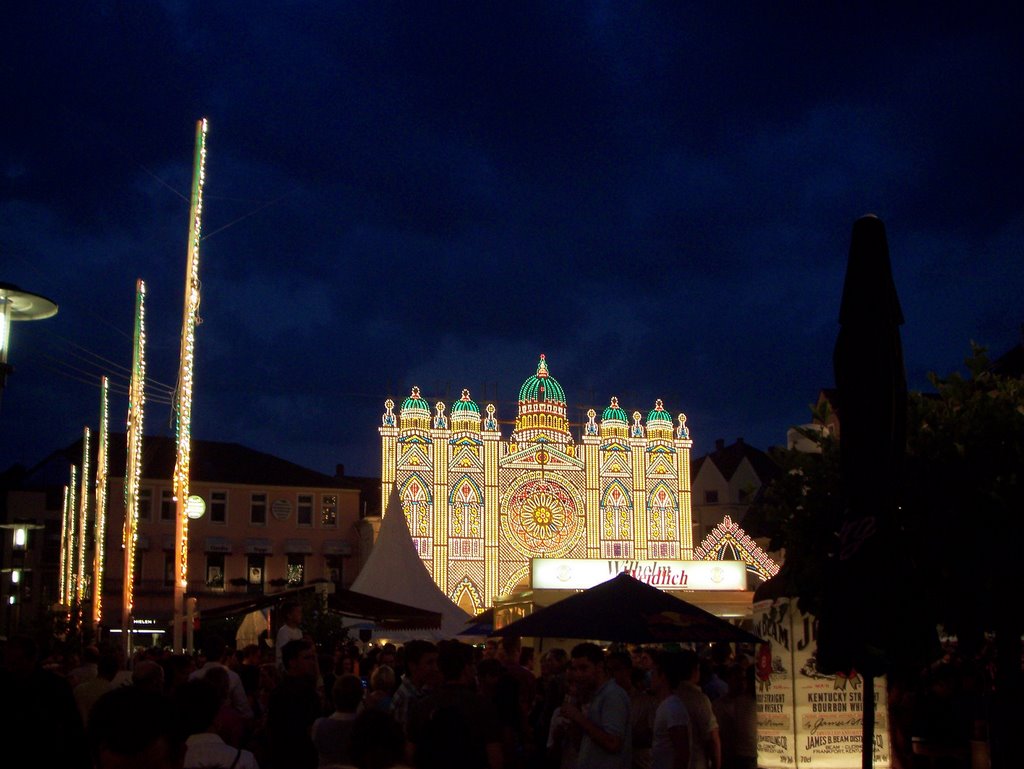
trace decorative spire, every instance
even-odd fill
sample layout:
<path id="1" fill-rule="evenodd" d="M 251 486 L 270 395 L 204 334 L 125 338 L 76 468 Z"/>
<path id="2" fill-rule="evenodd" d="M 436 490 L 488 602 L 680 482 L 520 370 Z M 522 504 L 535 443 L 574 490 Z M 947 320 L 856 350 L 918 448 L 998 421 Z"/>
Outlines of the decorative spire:
<path id="1" fill-rule="evenodd" d="M 460 400 L 465 402 L 471 400 L 469 390 L 464 388 L 462 391 Z"/>
<path id="2" fill-rule="evenodd" d="M 546 356 L 541 353 L 538 365 L 536 375 L 539 378 L 547 378 L 550 376 L 546 362 Z"/>

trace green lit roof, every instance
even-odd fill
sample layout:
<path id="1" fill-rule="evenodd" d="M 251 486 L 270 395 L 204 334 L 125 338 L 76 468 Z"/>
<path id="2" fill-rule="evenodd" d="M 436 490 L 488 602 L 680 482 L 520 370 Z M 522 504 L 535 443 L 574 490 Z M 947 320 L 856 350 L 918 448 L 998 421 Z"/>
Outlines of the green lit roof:
<path id="1" fill-rule="evenodd" d="M 623 423 L 627 423 L 627 416 L 625 412 L 620 406 L 617 397 L 612 396 L 609 407 L 605 408 L 602 414 L 602 422 L 615 420 Z"/>
<path id="2" fill-rule="evenodd" d="M 662 400 L 657 398 L 654 410 L 650 411 L 647 417 L 647 423 L 649 427 L 653 423 L 662 423 L 671 427 L 673 424 L 673 420 L 670 414 L 664 409 Z"/>
<path id="3" fill-rule="evenodd" d="M 414 386 L 409 397 L 404 400 L 401 406 L 401 411 L 404 412 L 408 410 L 421 410 L 429 414 L 430 408 L 428 404 L 421 396 L 419 387 Z"/>
<path id="4" fill-rule="evenodd" d="M 547 367 L 545 356 L 541 354 L 536 373 L 525 381 L 520 389 L 519 402 L 532 401 L 566 403 L 564 391 L 560 384 L 550 374 Z"/>
<path id="5" fill-rule="evenodd" d="M 461 398 L 452 405 L 451 410 L 452 418 L 463 415 L 471 415 L 479 417 L 480 413 L 479 407 L 470 397 L 468 389 L 463 389 Z"/>

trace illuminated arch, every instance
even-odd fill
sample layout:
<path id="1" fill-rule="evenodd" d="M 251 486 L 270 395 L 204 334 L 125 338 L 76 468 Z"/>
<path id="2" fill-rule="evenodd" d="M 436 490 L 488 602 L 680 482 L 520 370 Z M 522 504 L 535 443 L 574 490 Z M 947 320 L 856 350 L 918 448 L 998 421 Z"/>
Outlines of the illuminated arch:
<path id="1" fill-rule="evenodd" d="M 665 541 L 678 540 L 678 504 L 676 496 L 672 489 L 664 482 L 660 482 L 654 486 L 649 495 L 647 505 L 649 522 L 648 528 L 651 539 Z"/>
<path id="2" fill-rule="evenodd" d="M 457 605 L 470 616 L 474 616 L 482 610 L 483 604 L 480 594 L 476 586 L 468 577 L 464 577 L 458 584 L 449 596 L 450 600 Z"/>
<path id="3" fill-rule="evenodd" d="M 449 495 L 449 507 L 450 511 L 449 530 L 452 537 L 480 537 L 482 530 L 481 518 L 483 494 L 477 482 L 473 478 L 464 475 L 452 485 Z"/>
<path id="4" fill-rule="evenodd" d="M 410 532 L 413 537 L 429 537 L 429 517 L 431 505 L 430 486 L 417 474 L 411 474 L 402 484 L 399 494 Z"/>
<path id="5" fill-rule="evenodd" d="M 622 540 L 631 538 L 631 519 L 632 499 L 628 489 L 621 480 L 615 479 L 610 482 L 605 490 L 600 502 L 600 506 L 602 526 L 605 539 L 617 539 Z"/>

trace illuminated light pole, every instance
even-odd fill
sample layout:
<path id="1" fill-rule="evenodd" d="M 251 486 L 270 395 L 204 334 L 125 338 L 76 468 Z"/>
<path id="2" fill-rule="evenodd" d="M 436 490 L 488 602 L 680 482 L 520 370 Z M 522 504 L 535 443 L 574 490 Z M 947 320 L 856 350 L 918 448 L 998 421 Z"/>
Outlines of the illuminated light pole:
<path id="1" fill-rule="evenodd" d="M 197 121 L 193 181 L 191 200 L 189 236 L 176 410 L 177 455 L 173 480 L 176 509 L 174 606 L 173 646 L 175 650 L 181 651 L 188 570 L 188 520 L 186 509 L 190 491 L 191 409 L 192 405 L 195 334 L 200 299 L 199 258 L 205 175 L 207 122 L 205 118 Z"/>
<path id="2" fill-rule="evenodd" d="M 139 488 L 142 466 L 142 450 L 145 400 L 144 387 L 146 369 L 145 352 L 145 283 L 140 278 L 137 283 L 133 340 L 132 374 L 129 389 L 129 405 L 127 419 L 127 450 L 124 495 L 125 520 L 122 535 L 122 545 L 124 552 L 123 568 L 121 634 L 127 658 L 130 656 L 135 564 L 135 556 L 138 538 L 139 498 Z"/>
<path id="3" fill-rule="evenodd" d="M 77 607 L 77 626 L 81 627 L 83 619 L 86 582 L 86 536 L 88 529 L 89 495 L 90 453 L 90 428 L 85 427 L 83 433 L 83 455 L 81 468 L 77 548 L 77 574 L 75 602 Z"/>
<path id="4" fill-rule="evenodd" d="M 57 313 L 58 307 L 54 302 L 42 296 L 24 291 L 12 284 L 0 283 L 0 395 L 5 385 L 7 376 L 13 369 L 8 363 L 8 353 L 11 325 L 15 321 L 39 320 L 51 317 Z"/>
<path id="5" fill-rule="evenodd" d="M 75 546 L 76 538 L 77 482 L 78 466 L 71 464 L 70 469 L 70 475 L 68 489 L 67 523 L 68 529 L 67 551 L 65 561 L 67 575 L 66 584 L 67 591 L 64 603 L 67 608 L 66 616 L 70 627 L 72 602 L 76 593 L 75 557 L 77 550 Z"/>
<path id="6" fill-rule="evenodd" d="M 102 596 L 108 484 L 107 476 L 108 468 L 108 404 L 109 382 L 107 376 L 101 378 L 101 406 L 97 453 L 95 489 L 95 536 L 93 572 L 92 623 L 94 633 L 98 634 L 102 613 Z"/>
<path id="7" fill-rule="evenodd" d="M 63 488 L 62 520 L 60 554 L 59 589 L 58 595 L 60 605 L 66 605 L 67 587 L 67 580 L 66 567 L 68 563 L 69 540 L 68 537 L 69 515 L 68 509 L 69 491 L 67 484 Z"/>

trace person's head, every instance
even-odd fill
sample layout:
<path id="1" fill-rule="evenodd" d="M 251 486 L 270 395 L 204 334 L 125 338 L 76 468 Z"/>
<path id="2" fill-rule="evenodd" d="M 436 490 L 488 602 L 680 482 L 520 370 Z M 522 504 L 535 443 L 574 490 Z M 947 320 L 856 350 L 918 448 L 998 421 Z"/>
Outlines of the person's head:
<path id="1" fill-rule="evenodd" d="M 683 679 L 682 656 L 679 652 L 656 652 L 653 658 L 653 664 L 651 682 L 656 694 L 667 694 L 675 690 Z"/>
<path id="2" fill-rule="evenodd" d="M 605 664 L 607 673 L 619 686 L 628 691 L 632 688 L 632 659 L 630 654 L 626 651 L 614 651 L 607 655 Z"/>
<path id="3" fill-rule="evenodd" d="M 381 665 L 374 670 L 370 677 L 370 686 L 372 690 L 391 693 L 395 690 L 396 682 L 396 676 L 393 668 L 388 665 Z"/>
<path id="4" fill-rule="evenodd" d="M 216 681 L 211 681 L 209 673 L 207 676 L 190 680 L 176 692 L 174 700 L 187 735 L 198 734 L 210 731 L 223 702 L 223 698 Z"/>
<path id="5" fill-rule="evenodd" d="M 132 682 L 135 687 L 150 691 L 159 694 L 164 691 L 164 670 L 160 663 L 150 660 L 144 660 L 137 663 L 133 669 L 132 674 Z"/>
<path id="6" fill-rule="evenodd" d="M 221 663 L 227 649 L 226 643 L 222 637 L 216 635 L 212 635 L 204 640 L 202 651 L 207 661 L 213 663 Z"/>
<path id="7" fill-rule="evenodd" d="M 362 682 L 358 677 L 351 675 L 346 675 L 336 678 L 332 690 L 332 698 L 336 712 L 355 713 L 363 698 L 363 687 Z"/>
<path id="8" fill-rule="evenodd" d="M 97 676 L 108 681 L 112 681 L 120 668 L 120 658 L 112 652 L 105 651 L 97 657 Z"/>
<path id="9" fill-rule="evenodd" d="M 299 639 L 288 642 L 282 649 L 282 665 L 288 675 L 304 678 L 315 679 L 317 672 L 317 660 L 314 645 L 305 639 Z"/>
<path id="10" fill-rule="evenodd" d="M 298 602 L 292 601 L 288 601 L 283 604 L 281 610 L 284 623 L 290 627 L 297 627 L 301 624 L 302 618 L 302 607 Z"/>
<path id="11" fill-rule="evenodd" d="M 564 672 L 568 666 L 568 655 L 564 649 L 558 648 L 547 650 L 541 657 L 541 672 L 542 676 L 550 676 L 557 675 Z"/>
<path id="12" fill-rule="evenodd" d="M 521 650 L 521 637 L 514 635 L 506 635 L 501 637 L 499 655 L 499 659 L 506 664 L 518 664 Z"/>
<path id="13" fill-rule="evenodd" d="M 438 648 L 433 643 L 423 640 L 413 640 L 405 644 L 405 654 L 407 670 L 410 679 L 416 687 L 436 683 L 438 672 Z"/>
<path id="14" fill-rule="evenodd" d="M 438 643 L 437 665 L 445 682 L 454 683 L 471 683 L 473 675 L 473 653 L 471 647 L 457 640 L 448 640 Z"/>
<path id="15" fill-rule="evenodd" d="M 377 659 L 377 664 L 382 665 L 395 666 L 397 654 L 397 650 L 394 644 L 389 642 L 384 644 L 379 653 Z"/>
<path id="16" fill-rule="evenodd" d="M 604 662 L 604 652 L 598 645 L 588 642 L 575 645 L 570 654 L 571 660 L 570 667 L 571 677 L 581 697 L 587 698 L 603 684 L 607 677 Z"/>
<path id="17" fill-rule="evenodd" d="M 685 649 L 679 652 L 682 678 L 684 682 L 698 683 L 700 676 L 700 663 L 698 655 L 695 651 L 689 649 Z"/>
<path id="18" fill-rule="evenodd" d="M 250 664 L 254 665 L 260 663 L 260 652 L 258 644 L 250 644 L 241 649 L 241 655 L 243 664 Z"/>
<path id="19" fill-rule="evenodd" d="M 353 763 L 361 769 L 389 769 L 404 762 L 405 742 L 402 728 L 390 714 L 368 708 L 359 714 L 354 721 L 351 742 L 351 755 Z"/>
<path id="20" fill-rule="evenodd" d="M 180 769 L 184 764 L 186 732 L 182 728 L 178 714 L 165 697 L 146 690 L 130 686 L 113 689 L 99 698 L 91 711 L 87 731 L 88 740 L 95 766 L 99 769 Z"/>
<path id="21" fill-rule="evenodd" d="M 230 687 L 230 681 L 227 670 L 218 667 L 210 670 L 205 674 L 204 678 L 216 691 L 222 703 L 227 699 Z"/>
<path id="22" fill-rule="evenodd" d="M 477 663 L 476 668 L 476 678 L 481 689 L 486 692 L 490 692 L 494 691 L 503 675 L 509 675 L 501 662 L 494 658 L 486 658 Z"/>

